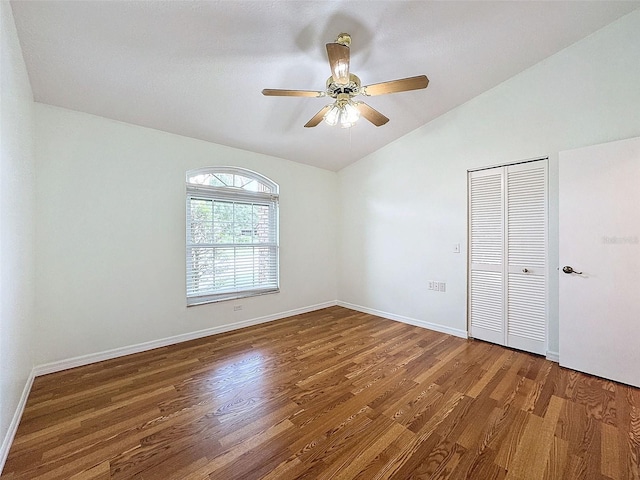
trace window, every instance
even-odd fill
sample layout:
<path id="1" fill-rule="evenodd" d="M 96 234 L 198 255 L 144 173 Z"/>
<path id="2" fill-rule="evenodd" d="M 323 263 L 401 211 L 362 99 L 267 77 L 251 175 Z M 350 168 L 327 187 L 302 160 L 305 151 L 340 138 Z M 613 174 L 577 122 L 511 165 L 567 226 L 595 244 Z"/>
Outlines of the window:
<path id="1" fill-rule="evenodd" d="M 249 170 L 232 167 L 212 167 L 187 172 L 186 180 L 187 222 L 186 228 L 187 306 L 277 292 L 279 291 L 278 265 L 278 185 L 267 178 Z"/>

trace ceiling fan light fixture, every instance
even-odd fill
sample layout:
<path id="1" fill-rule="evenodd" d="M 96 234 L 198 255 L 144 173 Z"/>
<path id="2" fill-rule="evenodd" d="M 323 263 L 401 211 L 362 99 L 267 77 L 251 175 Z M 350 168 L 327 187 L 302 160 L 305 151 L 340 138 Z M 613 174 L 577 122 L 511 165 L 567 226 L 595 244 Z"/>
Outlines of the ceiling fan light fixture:
<path id="1" fill-rule="evenodd" d="M 360 117 L 360 112 L 357 108 L 352 101 L 346 102 L 341 110 L 340 123 L 341 128 L 349 128 L 355 125 Z"/>
<path id="2" fill-rule="evenodd" d="M 353 101 L 349 100 L 339 100 L 330 106 L 330 108 L 324 116 L 324 120 L 328 125 L 333 126 L 338 125 L 342 128 L 349 128 L 355 125 L 360 117 L 360 112 Z"/>
<path id="3" fill-rule="evenodd" d="M 340 115 L 340 109 L 335 102 L 330 107 L 329 111 L 324 115 L 324 120 L 328 125 L 333 126 L 337 125 Z"/>

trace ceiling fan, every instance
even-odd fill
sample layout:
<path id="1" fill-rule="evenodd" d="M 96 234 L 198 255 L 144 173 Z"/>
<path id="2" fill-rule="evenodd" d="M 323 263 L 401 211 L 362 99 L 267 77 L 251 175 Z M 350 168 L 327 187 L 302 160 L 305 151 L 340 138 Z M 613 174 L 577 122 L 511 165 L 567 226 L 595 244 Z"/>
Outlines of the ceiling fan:
<path id="1" fill-rule="evenodd" d="M 384 82 L 366 86 L 362 86 L 359 78 L 350 72 L 350 52 L 351 36 L 346 33 L 340 33 L 335 42 L 326 44 L 327 53 L 332 74 L 327 80 L 325 91 L 270 89 L 261 90 L 264 96 L 315 97 L 323 97 L 328 96 L 335 99 L 334 103 L 325 106 L 303 126 L 308 127 L 316 127 L 323 119 L 331 126 L 338 124 L 344 128 L 352 127 L 361 115 L 376 126 L 382 126 L 388 122 L 389 118 L 363 102 L 352 100 L 357 95 L 373 96 L 426 88 L 429 82 L 428 78 L 423 75 Z"/>

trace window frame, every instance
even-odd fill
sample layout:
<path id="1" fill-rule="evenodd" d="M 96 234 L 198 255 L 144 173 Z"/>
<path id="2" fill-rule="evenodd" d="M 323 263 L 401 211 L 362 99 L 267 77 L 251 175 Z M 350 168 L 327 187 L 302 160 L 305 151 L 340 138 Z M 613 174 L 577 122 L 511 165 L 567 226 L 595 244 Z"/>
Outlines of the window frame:
<path id="1" fill-rule="evenodd" d="M 218 167 L 207 167 L 186 171 L 186 223 L 185 227 L 186 275 L 186 301 L 188 307 L 198 305 L 276 293 L 280 292 L 279 267 L 279 186 L 268 178 L 256 172 L 238 167 L 222 166 Z M 199 199 L 236 204 L 267 205 L 269 209 L 268 229 L 269 229 L 270 242 L 224 243 L 213 242 L 209 244 L 192 243 L 190 238 L 191 230 L 191 203 L 193 199 Z M 270 283 L 264 286 L 255 285 L 225 288 L 211 288 L 205 293 L 190 292 L 190 285 L 194 277 L 191 257 L 193 248 L 198 248 L 200 244 L 200 248 L 223 249 L 238 249 L 248 247 L 267 247 L 270 251 L 268 261 L 274 270 L 269 273 Z M 218 186 L 196 183 L 189 180 L 201 175 L 234 175 L 232 183 L 236 184 L 236 176 L 250 180 L 241 186 Z M 244 188 L 256 181 L 251 189 Z M 237 278 L 234 270 L 233 277 L 235 285 Z M 216 224 L 212 215 L 212 227 Z M 234 269 L 237 264 L 234 260 Z"/>

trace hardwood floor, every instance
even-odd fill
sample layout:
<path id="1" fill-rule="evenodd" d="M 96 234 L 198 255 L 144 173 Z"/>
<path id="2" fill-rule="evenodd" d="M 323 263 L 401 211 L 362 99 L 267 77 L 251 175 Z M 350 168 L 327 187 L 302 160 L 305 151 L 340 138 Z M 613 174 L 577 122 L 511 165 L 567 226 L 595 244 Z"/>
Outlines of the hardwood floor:
<path id="1" fill-rule="evenodd" d="M 482 342 L 461 339 L 337 307 L 41 377 L 36 379 L 1 479 L 219 479 L 441 479 L 640 479 L 640 390 L 565 369 L 543 358 Z"/>

